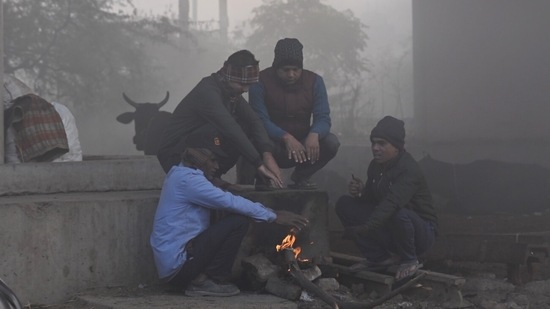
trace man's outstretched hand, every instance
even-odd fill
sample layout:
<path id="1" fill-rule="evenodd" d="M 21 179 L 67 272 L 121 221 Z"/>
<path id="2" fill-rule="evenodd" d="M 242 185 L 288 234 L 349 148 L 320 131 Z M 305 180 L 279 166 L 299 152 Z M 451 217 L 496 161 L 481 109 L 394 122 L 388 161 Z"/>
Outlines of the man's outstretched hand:
<path id="1" fill-rule="evenodd" d="M 265 178 L 267 178 L 270 182 L 273 187 L 276 188 L 280 189 L 284 187 L 284 183 L 281 178 L 269 170 L 266 166 L 262 164 L 258 169 L 259 174 Z"/>
<path id="2" fill-rule="evenodd" d="M 299 231 L 308 226 L 309 222 L 310 221 L 306 218 L 302 216 L 289 211 L 281 210 L 276 210 L 275 212 L 277 216 L 277 217 L 274 222 L 278 224 L 283 225 L 291 226 L 298 230 Z"/>

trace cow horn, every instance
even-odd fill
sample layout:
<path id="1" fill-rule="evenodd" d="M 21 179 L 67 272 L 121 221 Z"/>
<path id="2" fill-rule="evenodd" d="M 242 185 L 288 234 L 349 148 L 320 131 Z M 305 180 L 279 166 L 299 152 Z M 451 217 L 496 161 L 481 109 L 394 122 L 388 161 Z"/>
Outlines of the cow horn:
<path id="1" fill-rule="evenodd" d="M 123 97 L 126 102 L 132 106 L 137 109 L 138 104 L 126 96 L 126 95 L 123 91 Z"/>
<path id="2" fill-rule="evenodd" d="M 169 91 L 167 91 L 166 94 L 165 98 L 160 102 L 158 103 L 159 109 L 168 102 L 169 96 Z"/>

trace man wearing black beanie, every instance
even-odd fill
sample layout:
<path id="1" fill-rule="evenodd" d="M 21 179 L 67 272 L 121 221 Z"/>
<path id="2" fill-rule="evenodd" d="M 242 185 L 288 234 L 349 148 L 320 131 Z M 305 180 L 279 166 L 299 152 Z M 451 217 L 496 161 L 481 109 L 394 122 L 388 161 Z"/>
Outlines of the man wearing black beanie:
<path id="1" fill-rule="evenodd" d="M 289 188 L 302 189 L 315 189 L 316 185 L 310 181 L 311 176 L 326 165 L 336 154 L 340 144 L 338 138 L 330 132 L 331 122 L 327 91 L 322 77 L 311 71 L 303 69 L 303 46 L 297 38 L 285 38 L 278 41 L 274 50 L 274 58 L 272 66 L 260 72 L 259 82 L 250 86 L 249 100 L 252 107 L 259 116 L 275 146 L 273 154 L 278 165 L 283 168 L 295 167 L 294 171 L 290 177 L 294 184 L 290 184 Z"/>
<path id="2" fill-rule="evenodd" d="M 367 171 L 367 179 L 365 183 L 353 176 L 349 186 L 349 195 L 341 196 L 336 204 L 335 210 L 346 230 L 344 237 L 352 239 L 366 258 L 365 262 L 351 266 L 350 270 L 384 270 L 394 264 L 399 265 L 395 275 L 396 280 L 400 281 L 412 277 L 420 267 L 418 256 L 424 254 L 434 243 L 437 226 L 437 216 L 432 203 L 432 198 L 425 178 L 415 159 L 405 149 L 405 130 L 403 121 L 386 115 L 371 132 L 370 138 L 373 157 Z"/>

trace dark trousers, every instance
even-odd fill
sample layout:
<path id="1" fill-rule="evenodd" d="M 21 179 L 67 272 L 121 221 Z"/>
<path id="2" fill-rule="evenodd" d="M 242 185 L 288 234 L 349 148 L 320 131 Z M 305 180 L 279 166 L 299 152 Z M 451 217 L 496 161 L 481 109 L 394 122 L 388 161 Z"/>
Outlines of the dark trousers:
<path id="1" fill-rule="evenodd" d="M 297 163 L 292 159 L 288 159 L 288 155 L 285 144 L 283 142 L 272 140 L 274 147 L 273 155 L 277 163 L 280 168 L 287 168 L 296 167 L 291 178 L 293 181 L 306 180 L 310 178 L 336 156 L 340 145 L 339 138 L 330 132 L 328 135 L 319 141 L 320 151 L 319 160 L 312 164 L 308 161 L 301 163 Z M 238 166 L 238 183 L 243 184 L 254 184 L 254 177 L 256 173 L 256 169 L 252 165 L 242 159 Z M 306 142 L 303 139 L 301 143 Z"/>
<path id="2" fill-rule="evenodd" d="M 402 262 L 409 262 L 417 259 L 417 256 L 424 254 L 433 244 L 435 240 L 435 227 L 433 223 L 422 218 L 414 211 L 406 208 L 402 208 L 391 217 L 382 227 L 370 232 L 364 236 L 360 236 L 355 234 L 347 235 L 354 241 L 368 261 L 373 262 L 380 262 L 388 258 L 392 253 L 400 256 Z M 346 195 L 340 197 L 336 204 L 335 211 L 345 228 L 364 224 L 373 212 L 375 208 L 375 206 L 362 203 L 350 196 Z"/>
<path id="3" fill-rule="evenodd" d="M 193 239 L 187 247 L 187 260 L 179 271 L 168 283 L 172 285 L 183 288 L 187 285 L 200 274 L 203 273 L 215 280 L 226 281 L 230 278 L 233 265 L 241 243 L 248 230 L 249 224 L 249 220 L 245 216 L 230 214 L 212 225 L 206 230 Z"/>
<path id="4" fill-rule="evenodd" d="M 292 159 L 288 159 L 288 155 L 285 144 L 281 142 L 274 142 L 275 146 L 275 149 L 273 154 L 276 161 L 280 168 L 287 168 L 296 167 L 291 178 L 296 181 L 303 180 L 308 180 L 313 175 L 327 164 L 331 160 L 336 156 L 340 143 L 337 136 L 331 133 L 330 132 L 327 136 L 319 140 L 320 153 L 319 160 L 313 164 L 309 161 L 302 163 L 297 163 Z M 306 141 L 302 139 L 302 144 Z"/>
<path id="5" fill-rule="evenodd" d="M 159 149 L 157 157 L 166 174 L 172 167 L 181 163 L 181 155 L 187 147 L 186 140 L 190 135 L 209 136 L 217 136 L 224 137 L 216 128 L 209 124 L 207 124 L 192 132 L 192 133 L 181 138 L 175 146 L 163 148 Z M 240 155 L 240 151 L 229 142 L 222 142 L 221 148 L 228 157 L 217 157 L 219 168 L 214 177 L 219 177 L 229 171 L 236 163 Z"/>

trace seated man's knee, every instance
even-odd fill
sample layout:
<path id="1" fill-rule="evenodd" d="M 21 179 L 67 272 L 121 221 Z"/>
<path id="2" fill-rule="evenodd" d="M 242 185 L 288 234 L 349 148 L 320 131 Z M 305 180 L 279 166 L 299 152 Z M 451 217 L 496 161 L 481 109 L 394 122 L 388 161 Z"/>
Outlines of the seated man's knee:
<path id="1" fill-rule="evenodd" d="M 340 146 L 340 144 L 339 140 L 337 136 L 331 133 L 325 137 L 322 142 L 321 151 L 322 152 L 328 156 L 332 158 L 336 155 Z"/>
<path id="2" fill-rule="evenodd" d="M 229 225 L 230 223 L 231 229 L 238 230 L 246 232 L 248 229 L 250 224 L 250 220 L 245 216 L 237 214 L 232 214 L 223 219 L 227 221 Z"/>
<path id="3" fill-rule="evenodd" d="M 354 198 L 352 196 L 346 195 L 342 195 L 337 201 L 335 205 L 335 210 L 336 214 L 340 217 L 343 215 L 347 215 L 352 209 L 354 204 L 356 203 Z"/>
<path id="4" fill-rule="evenodd" d="M 394 214 L 392 218 L 393 225 L 394 224 L 402 224 L 406 222 L 410 222 L 412 221 L 411 217 L 412 213 L 415 213 L 411 210 L 406 208 L 402 208 Z"/>

